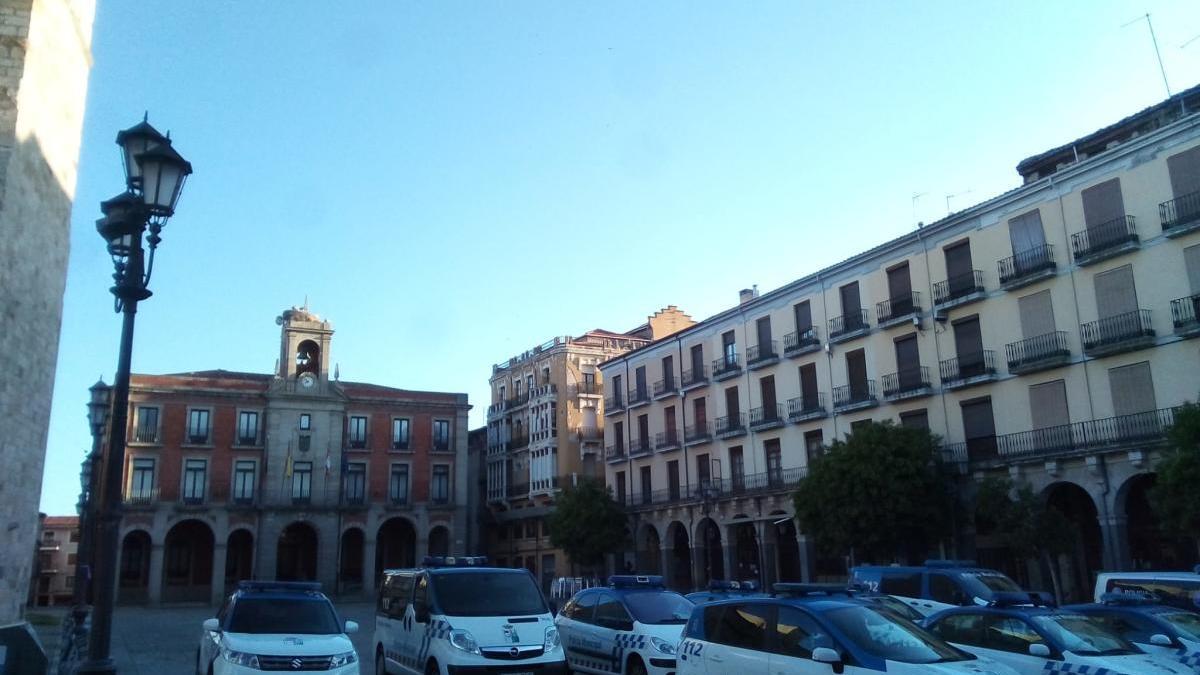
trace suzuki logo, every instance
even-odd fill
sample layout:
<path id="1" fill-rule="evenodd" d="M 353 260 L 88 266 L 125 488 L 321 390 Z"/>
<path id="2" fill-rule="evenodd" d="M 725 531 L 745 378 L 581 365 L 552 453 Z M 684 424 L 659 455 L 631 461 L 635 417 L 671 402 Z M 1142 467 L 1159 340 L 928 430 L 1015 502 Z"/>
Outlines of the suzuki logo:
<path id="1" fill-rule="evenodd" d="M 303 663 L 301 659 L 297 658 L 293 658 L 290 663 L 292 670 L 298 670 L 302 667 Z"/>

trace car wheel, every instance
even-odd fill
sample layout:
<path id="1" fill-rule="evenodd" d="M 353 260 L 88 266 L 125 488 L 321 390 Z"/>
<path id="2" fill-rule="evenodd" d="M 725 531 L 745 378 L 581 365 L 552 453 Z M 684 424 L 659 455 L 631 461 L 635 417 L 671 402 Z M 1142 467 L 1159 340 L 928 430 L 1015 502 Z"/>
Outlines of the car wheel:
<path id="1" fill-rule="evenodd" d="M 627 675 L 648 675 L 644 664 L 641 659 L 635 656 L 630 659 L 626 669 Z"/>
<path id="2" fill-rule="evenodd" d="M 386 664 L 385 658 L 382 649 L 377 649 L 375 657 L 375 675 L 387 675 Z"/>

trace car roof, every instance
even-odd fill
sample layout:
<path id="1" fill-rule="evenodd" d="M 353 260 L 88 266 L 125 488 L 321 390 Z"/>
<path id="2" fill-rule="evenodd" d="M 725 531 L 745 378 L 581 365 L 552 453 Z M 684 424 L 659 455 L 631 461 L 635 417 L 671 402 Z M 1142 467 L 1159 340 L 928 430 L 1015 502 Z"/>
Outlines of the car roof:
<path id="1" fill-rule="evenodd" d="M 984 614 L 1006 616 L 1033 616 L 1048 615 L 1058 613 L 1064 613 L 1062 608 L 1024 605 L 1018 606 L 1004 606 L 1000 607 L 990 606 L 973 606 L 953 607 L 937 612 L 929 617 L 929 621 L 932 622 L 945 616 L 968 614 Z"/>
<path id="2" fill-rule="evenodd" d="M 958 573 L 962 572 L 992 574 L 1004 574 L 997 570 L 971 565 L 932 565 L 902 566 L 880 565 L 863 565 L 854 567 L 851 571 L 852 575 L 859 571 L 904 572 L 951 572 Z"/>
<path id="3" fill-rule="evenodd" d="M 529 574 L 525 568 L 490 567 L 421 567 L 417 568 L 407 568 L 387 569 L 382 573 L 386 576 L 416 575 L 423 572 L 431 574 L 468 574 L 491 573 Z"/>
<path id="4" fill-rule="evenodd" d="M 1172 580 L 1191 581 L 1200 580 L 1200 574 L 1190 571 L 1160 571 L 1158 572 L 1103 572 L 1098 574 L 1098 579 L 1123 579 L 1146 580 Z"/>
<path id="5" fill-rule="evenodd" d="M 1143 603 L 1122 604 L 1118 603 L 1085 603 L 1065 606 L 1061 609 L 1084 612 L 1100 610 L 1111 611 L 1135 612 L 1142 614 L 1152 614 L 1181 611 L 1188 611 L 1179 608 L 1161 604 Z"/>

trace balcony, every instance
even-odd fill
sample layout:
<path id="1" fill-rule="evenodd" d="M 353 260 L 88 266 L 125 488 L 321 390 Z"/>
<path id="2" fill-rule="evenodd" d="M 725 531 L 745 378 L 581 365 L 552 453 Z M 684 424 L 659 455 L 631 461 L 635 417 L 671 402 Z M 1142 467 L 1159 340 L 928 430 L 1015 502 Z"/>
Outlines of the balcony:
<path id="1" fill-rule="evenodd" d="M 142 428 L 140 427 L 135 430 L 133 437 L 133 441 L 137 443 L 154 444 L 158 443 L 158 437 L 157 428 Z"/>
<path id="2" fill-rule="evenodd" d="M 789 399 L 787 403 L 788 413 L 788 420 L 793 423 L 798 423 L 828 417 L 824 393 L 818 393 L 810 398 L 798 397 Z"/>
<path id="3" fill-rule="evenodd" d="M 673 377 L 666 379 L 660 380 L 654 383 L 653 388 L 653 396 L 655 400 L 660 400 L 672 397 L 678 394 L 678 387 Z"/>
<path id="4" fill-rule="evenodd" d="M 491 418 L 499 416 L 504 410 L 504 401 L 495 403 L 489 405 L 487 409 L 487 416 Z"/>
<path id="5" fill-rule="evenodd" d="M 511 499 L 528 497 L 530 490 L 530 485 L 527 481 L 526 483 L 509 484 L 506 489 L 506 496 Z"/>
<path id="6" fill-rule="evenodd" d="M 1069 363 L 1071 358 L 1066 331 L 1059 331 L 1029 338 L 1006 345 L 1006 354 L 1009 372 L 1013 374 L 1026 374 L 1058 367 Z"/>
<path id="7" fill-rule="evenodd" d="M 1013 290 L 1036 282 L 1054 276 L 1056 272 L 1056 265 L 1053 254 L 1053 246 L 1049 244 L 1045 244 L 1013 255 L 998 261 L 997 265 L 1000 284 L 1004 290 Z"/>
<path id="8" fill-rule="evenodd" d="M 434 494 L 430 496 L 429 503 L 431 507 L 453 507 L 453 501 L 450 495 L 443 494 L 439 495 Z"/>
<path id="9" fill-rule="evenodd" d="M 1171 314 L 1176 336 L 1185 337 L 1194 337 L 1200 334 L 1200 322 L 1197 317 L 1200 316 L 1200 294 L 1173 300 L 1171 304 Z"/>
<path id="10" fill-rule="evenodd" d="M 577 397 L 588 396 L 603 396 L 603 386 L 595 381 L 580 383 L 572 386 L 573 395 Z"/>
<path id="11" fill-rule="evenodd" d="M 624 444 L 608 445 L 605 451 L 605 461 L 611 463 L 616 463 L 627 460 L 627 456 Z"/>
<path id="12" fill-rule="evenodd" d="M 672 430 L 670 431 L 656 433 L 655 446 L 656 452 L 665 452 L 680 449 L 680 440 L 677 431 Z"/>
<path id="13" fill-rule="evenodd" d="M 808 473 L 805 467 L 795 467 L 754 474 L 735 476 L 721 480 L 709 480 L 689 489 L 685 486 L 679 485 L 657 490 L 636 492 L 624 495 L 623 503 L 626 507 L 639 509 L 656 508 L 696 502 L 712 502 L 761 494 L 783 493 L 793 491 Z"/>
<path id="14" fill-rule="evenodd" d="M 180 500 L 180 504 L 186 506 L 199 506 L 203 505 L 205 501 L 203 495 L 184 495 Z"/>
<path id="15" fill-rule="evenodd" d="M 707 368 L 702 365 L 689 370 L 682 371 L 681 376 L 681 390 L 685 392 L 708 385 L 708 377 Z"/>
<path id="16" fill-rule="evenodd" d="M 867 310 L 863 309 L 855 312 L 836 317 L 829 321 L 829 341 L 835 343 L 853 339 L 868 334 L 870 330 Z"/>
<path id="17" fill-rule="evenodd" d="M 1126 215 L 1088 228 L 1071 236 L 1072 251 L 1075 262 L 1081 266 L 1085 266 L 1108 259 L 1138 248 L 1140 244 L 1136 230 L 1134 217 Z"/>
<path id="18" fill-rule="evenodd" d="M 644 456 L 649 454 L 653 451 L 648 437 L 646 438 L 635 438 L 631 440 L 629 444 L 628 455 L 630 458 Z"/>
<path id="19" fill-rule="evenodd" d="M 582 443 L 602 443 L 604 439 L 604 429 L 596 426 L 583 426 L 577 431 L 578 440 Z"/>
<path id="20" fill-rule="evenodd" d="M 995 352 L 991 350 L 984 350 L 980 352 L 964 354 L 958 357 L 944 360 L 940 362 L 940 374 L 942 385 L 946 390 L 955 390 L 995 380 L 998 376 L 995 363 Z"/>
<path id="21" fill-rule="evenodd" d="M 865 380 L 860 383 L 838 386 L 833 389 L 834 413 L 846 413 L 874 407 L 878 405 L 875 382 L 874 380 Z"/>
<path id="22" fill-rule="evenodd" d="M 251 507 L 255 505 L 255 499 L 253 495 L 244 495 L 242 496 L 235 496 L 232 500 L 232 504 L 241 507 Z"/>
<path id="23" fill-rule="evenodd" d="M 728 439 L 746 434 L 745 418 L 744 414 L 739 413 L 715 419 L 715 435 L 721 439 Z"/>
<path id="24" fill-rule="evenodd" d="M 529 394 L 527 393 L 516 395 L 507 399 L 505 403 L 505 409 L 511 411 L 522 407 L 528 403 L 529 399 Z"/>
<path id="25" fill-rule="evenodd" d="M 631 409 L 643 406 L 651 401 L 649 391 L 643 384 L 641 387 L 629 390 L 627 408 Z"/>
<path id="26" fill-rule="evenodd" d="M 1172 238 L 1200 229 L 1200 192 L 1194 192 L 1159 204 L 1160 223 L 1165 236 Z"/>
<path id="27" fill-rule="evenodd" d="M 384 508 L 393 509 L 403 509 L 411 506 L 407 494 L 389 495 Z M 488 497 L 488 501 L 503 501 L 504 496 L 503 487 L 498 490 L 489 488 Z"/>
<path id="28" fill-rule="evenodd" d="M 947 309 L 967 304 L 982 299 L 985 295 L 982 270 L 972 270 L 971 271 L 953 276 L 944 281 L 935 283 L 933 287 L 934 297 L 934 305 L 940 309 Z"/>
<path id="29" fill-rule="evenodd" d="M 753 370 L 771 365 L 779 361 L 778 341 L 768 341 L 751 346 L 747 350 L 747 368 Z"/>
<path id="30" fill-rule="evenodd" d="M 1119 451 L 1125 449 L 1142 449 L 1149 444 L 1156 444 L 1164 440 L 1166 431 L 1173 422 L 1174 409 L 1167 408 L 1126 415 L 970 440 L 945 446 L 944 451 L 957 461 L 974 464 L 1000 464 L 1018 461 L 1041 461 L 1052 458 L 1099 451 Z"/>
<path id="31" fill-rule="evenodd" d="M 885 374 L 882 378 L 883 397 L 890 401 L 897 401 L 927 396 L 933 393 L 928 367 L 922 366 L 901 369 L 894 373 Z"/>
<path id="32" fill-rule="evenodd" d="M 734 352 L 730 352 L 724 356 L 713 361 L 711 369 L 713 381 L 722 381 L 738 375 L 741 371 L 741 366 L 739 356 Z"/>
<path id="33" fill-rule="evenodd" d="M 804 330 L 789 333 L 784 336 L 784 355 L 788 357 L 795 357 L 814 352 L 820 349 L 820 341 L 817 327 L 810 327 Z"/>
<path id="34" fill-rule="evenodd" d="M 433 443 L 432 450 L 438 452 L 447 452 L 452 450 L 449 439 L 435 439 Z M 396 448 L 399 449 L 403 449 L 407 448 L 407 444 L 404 444 L 404 448 Z"/>
<path id="35" fill-rule="evenodd" d="M 150 491 L 142 491 L 124 495 L 123 503 L 125 506 L 133 508 L 142 507 L 151 507 L 157 499 L 157 489 Z"/>
<path id="36" fill-rule="evenodd" d="M 346 507 L 357 508 L 362 507 L 366 505 L 365 494 L 354 494 L 352 495 L 344 495 L 342 499 L 342 506 Z"/>
<path id="37" fill-rule="evenodd" d="M 509 443 L 510 450 L 514 451 L 527 448 L 531 439 L 527 433 L 523 433 L 518 435 L 513 435 Z"/>
<path id="38" fill-rule="evenodd" d="M 405 451 L 410 449 L 410 444 L 408 439 L 398 440 L 394 439 L 391 444 L 391 449 L 395 451 Z"/>
<path id="39" fill-rule="evenodd" d="M 291 498 L 291 502 L 293 506 L 308 506 L 311 502 L 311 495 L 304 495 L 300 496 L 294 495 Z"/>
<path id="40" fill-rule="evenodd" d="M 366 449 L 366 438 L 359 438 L 351 437 L 347 442 L 347 447 L 350 449 Z"/>
<path id="41" fill-rule="evenodd" d="M 236 440 L 236 444 L 239 446 L 250 447 L 258 446 L 261 444 L 257 436 L 241 436 L 239 435 Z"/>
<path id="42" fill-rule="evenodd" d="M 487 449 L 487 453 L 488 457 L 497 457 L 502 456 L 508 452 L 508 441 L 490 441 Z"/>
<path id="43" fill-rule="evenodd" d="M 1151 346 L 1155 343 L 1155 332 L 1152 326 L 1150 311 L 1141 309 L 1087 323 L 1081 325 L 1083 350 L 1086 355 L 1093 357 L 1099 357 L 1141 349 Z"/>
<path id="44" fill-rule="evenodd" d="M 690 446 L 706 443 L 712 441 L 712 433 L 710 425 L 706 422 L 695 424 L 685 426 L 684 435 L 684 439 L 685 445 Z"/>
<path id="45" fill-rule="evenodd" d="M 615 393 L 606 397 L 604 401 L 605 407 L 605 416 L 613 415 L 623 411 L 625 407 L 623 394 L 619 393 Z"/>
<path id="46" fill-rule="evenodd" d="M 913 318 L 919 318 L 922 311 L 920 300 L 920 295 L 917 291 L 893 298 L 877 303 L 877 322 L 880 329 L 911 322 Z"/>
<path id="47" fill-rule="evenodd" d="M 785 422 L 782 404 L 776 404 L 772 406 L 763 406 L 750 409 L 750 429 L 753 431 L 762 431 L 782 427 Z"/>

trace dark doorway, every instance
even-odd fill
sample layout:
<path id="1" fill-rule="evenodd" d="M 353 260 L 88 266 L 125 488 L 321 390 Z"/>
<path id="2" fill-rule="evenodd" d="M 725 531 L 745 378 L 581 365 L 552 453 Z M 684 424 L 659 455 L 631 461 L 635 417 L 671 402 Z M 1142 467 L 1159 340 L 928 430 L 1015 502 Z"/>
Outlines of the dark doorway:
<path id="1" fill-rule="evenodd" d="M 276 579 L 283 581 L 315 581 L 317 576 L 318 536 L 313 527 L 305 523 L 296 522 L 287 526 L 281 533 L 277 548 Z"/>
<path id="2" fill-rule="evenodd" d="M 736 526 L 735 531 L 736 559 L 736 570 L 734 576 L 735 580 L 753 580 L 762 584 L 760 552 L 756 529 L 754 523 L 743 523 Z"/>
<path id="3" fill-rule="evenodd" d="M 121 604 L 142 604 L 148 602 L 149 566 L 151 547 L 150 536 L 144 531 L 138 530 L 129 533 L 123 538 L 120 559 L 119 592 L 119 600 Z"/>
<path id="4" fill-rule="evenodd" d="M 351 528 L 342 534 L 339 561 L 339 583 L 342 591 L 350 591 L 362 589 L 363 579 L 364 549 L 364 536 L 362 530 L 355 528 Z"/>
<path id="5" fill-rule="evenodd" d="M 701 576 L 699 580 L 699 587 L 706 587 L 711 580 L 718 580 L 725 579 L 724 553 L 720 528 L 712 519 L 705 518 L 700 524 L 697 536 L 701 544 L 702 563 Z"/>
<path id="6" fill-rule="evenodd" d="M 232 592 L 240 580 L 248 580 L 253 578 L 253 536 L 248 530 L 240 529 L 231 533 L 227 540 L 225 575 L 225 591 Z"/>
<path id="7" fill-rule="evenodd" d="M 211 598 L 211 584 L 214 542 L 214 536 L 208 525 L 198 520 L 187 520 L 174 525 L 165 537 L 164 550 L 162 602 L 208 602 Z"/>
<path id="8" fill-rule="evenodd" d="M 386 521 L 381 525 L 377 534 L 376 545 L 376 564 L 375 571 L 377 579 L 381 576 L 385 569 L 414 567 L 416 563 L 415 557 L 416 535 L 415 530 L 410 522 L 402 518 L 393 518 Z"/>
<path id="9" fill-rule="evenodd" d="M 653 525 L 645 524 L 642 529 L 642 535 L 639 542 L 638 551 L 637 571 L 640 573 L 661 574 L 661 546 L 659 534 Z"/>
<path id="10" fill-rule="evenodd" d="M 1072 483 L 1059 483 L 1048 488 L 1046 495 L 1048 505 L 1059 510 L 1074 524 L 1078 535 L 1074 554 L 1062 557 L 1060 561 L 1060 578 L 1065 602 L 1083 602 L 1092 597 L 1094 575 L 1102 568 L 1102 538 L 1096 508 L 1090 495 L 1081 487 Z"/>
<path id="11" fill-rule="evenodd" d="M 1155 484 L 1156 474 L 1143 474 L 1131 478 L 1124 487 L 1124 506 L 1131 565 L 1133 569 L 1157 570 L 1172 569 L 1193 569 L 1197 563 L 1196 548 L 1191 542 L 1172 538 L 1163 533 L 1149 503 L 1148 492 Z"/>
<path id="12" fill-rule="evenodd" d="M 430 531 L 428 543 L 429 551 L 429 555 L 442 556 L 449 555 L 449 533 L 446 527 L 442 526 L 436 526 Z"/>
<path id="13" fill-rule="evenodd" d="M 693 590 L 692 563 L 690 540 L 687 528 L 678 522 L 674 522 L 668 527 L 669 536 L 672 544 L 671 565 L 669 582 L 674 589 L 686 592 Z"/>
<path id="14" fill-rule="evenodd" d="M 785 582 L 802 582 L 802 569 L 798 539 L 794 519 L 788 517 L 784 523 L 775 522 L 776 546 L 777 567 L 779 576 L 778 581 Z M 781 519 L 787 516 L 780 515 Z"/>

